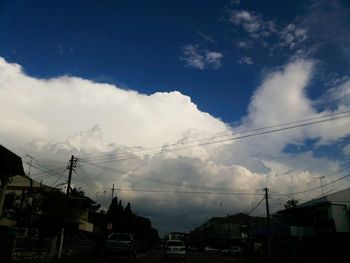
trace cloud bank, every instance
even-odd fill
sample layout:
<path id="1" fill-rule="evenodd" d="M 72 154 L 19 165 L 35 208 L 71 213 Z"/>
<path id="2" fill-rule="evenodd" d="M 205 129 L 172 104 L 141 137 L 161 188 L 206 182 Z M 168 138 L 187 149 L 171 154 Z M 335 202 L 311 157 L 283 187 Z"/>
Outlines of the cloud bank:
<path id="1" fill-rule="evenodd" d="M 93 180 L 95 185 L 84 188 L 84 184 L 76 175 L 73 184 L 83 187 L 91 197 L 97 196 L 97 201 L 108 205 L 109 190 L 114 183 L 117 189 L 117 195 L 126 202 L 132 202 L 137 213 L 151 217 L 160 229 L 171 230 L 162 226 L 162 222 L 184 222 L 174 231 L 196 226 L 211 216 L 247 211 L 262 198 L 262 188 L 269 187 L 274 198 L 271 204 L 274 211 L 290 196 L 277 195 L 277 193 L 287 194 L 315 187 L 314 177 L 324 175 L 329 178 L 341 167 L 342 163 L 327 157 L 316 157 L 312 151 L 288 152 L 284 149 L 290 145 L 303 146 L 307 139 L 314 139 L 323 145 L 329 145 L 349 135 L 349 122 L 345 119 L 314 126 L 307 126 L 282 132 L 247 139 L 215 144 L 209 144 L 219 138 L 231 138 L 228 134 L 304 119 L 310 116 L 320 116 L 349 109 L 350 84 L 345 83 L 329 92 L 334 107 L 320 111 L 315 110 L 314 102 L 307 97 L 306 89 L 312 78 L 315 66 L 313 61 L 303 60 L 293 61 L 282 68 L 273 70 L 263 78 L 261 85 L 257 88 L 248 107 L 248 113 L 238 125 L 230 126 L 207 113 L 200 111 L 190 98 L 176 91 L 168 93 L 163 92 L 147 95 L 130 90 L 124 90 L 109 84 L 98 83 L 77 77 L 65 76 L 49 79 L 40 79 L 28 76 L 19 65 L 0 60 L 0 95 L 1 115 L 0 132 L 1 144 L 23 155 L 30 152 L 43 165 L 51 168 L 64 167 L 72 153 L 81 159 L 80 165 Z M 312 191 L 296 197 L 300 199 L 315 197 L 319 192 Z M 55 176 L 43 178 L 48 183 L 58 180 Z M 255 213 L 263 214 L 262 206 Z M 344 147 L 344 153 L 348 155 L 348 147 Z M 250 195 L 235 195 L 238 193 L 249 193 Z M 135 190 L 150 190 L 145 192 Z"/>

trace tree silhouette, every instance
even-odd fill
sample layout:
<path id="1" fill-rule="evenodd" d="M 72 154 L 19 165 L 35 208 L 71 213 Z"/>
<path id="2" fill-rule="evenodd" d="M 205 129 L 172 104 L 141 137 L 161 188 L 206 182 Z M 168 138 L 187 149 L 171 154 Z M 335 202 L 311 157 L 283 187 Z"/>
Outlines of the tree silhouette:
<path id="1" fill-rule="evenodd" d="M 85 192 L 79 187 L 80 188 L 72 188 L 70 192 L 70 195 L 74 197 L 83 197 L 85 196 Z"/>
<path id="2" fill-rule="evenodd" d="M 295 208 L 299 203 L 299 201 L 295 199 L 291 199 L 287 201 L 284 205 L 285 209 Z"/>
<path id="3" fill-rule="evenodd" d="M 108 223 L 112 223 L 112 232 L 124 232 L 131 233 L 135 235 L 137 241 L 146 244 L 152 244 L 159 241 L 158 232 L 152 227 L 150 219 L 138 216 L 132 212 L 131 205 L 129 202 L 124 209 L 121 201 L 116 196 L 112 201 L 112 202 L 107 213 L 107 217 Z"/>

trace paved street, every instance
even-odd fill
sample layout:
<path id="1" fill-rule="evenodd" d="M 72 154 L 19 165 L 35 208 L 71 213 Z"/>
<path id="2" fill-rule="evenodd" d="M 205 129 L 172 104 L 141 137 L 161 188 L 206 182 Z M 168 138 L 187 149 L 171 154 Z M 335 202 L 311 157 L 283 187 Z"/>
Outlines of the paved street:
<path id="1" fill-rule="evenodd" d="M 83 260 L 81 257 L 78 262 L 77 259 L 71 259 L 64 262 L 74 262 L 95 263 L 99 263 L 122 262 L 148 263 L 157 262 L 155 263 L 168 262 L 185 262 L 190 263 L 194 262 L 203 263 L 229 262 L 243 263 L 248 261 L 242 257 L 225 257 L 221 256 L 218 252 L 195 252 L 191 251 L 187 253 L 187 257 L 186 261 L 181 260 L 169 259 L 165 259 L 163 256 L 163 250 L 150 250 L 144 254 L 138 254 L 135 261 L 129 261 L 125 258 L 114 258 L 106 259 L 102 257 L 92 257 Z"/>

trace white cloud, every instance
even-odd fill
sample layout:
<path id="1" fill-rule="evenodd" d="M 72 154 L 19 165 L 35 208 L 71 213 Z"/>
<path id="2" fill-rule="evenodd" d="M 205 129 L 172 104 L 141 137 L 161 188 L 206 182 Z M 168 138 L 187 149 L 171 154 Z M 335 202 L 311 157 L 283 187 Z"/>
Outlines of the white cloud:
<path id="1" fill-rule="evenodd" d="M 222 53 L 216 52 L 208 52 L 210 51 L 206 52 L 205 61 L 208 64 L 215 68 L 219 68 L 221 65 L 221 61 L 223 57 Z"/>
<path id="2" fill-rule="evenodd" d="M 244 64 L 249 65 L 254 64 L 254 62 L 252 58 L 250 57 L 242 57 L 242 58 L 238 60 L 239 65 L 240 64 Z"/>
<path id="3" fill-rule="evenodd" d="M 198 31 L 197 30 L 197 34 L 203 39 L 207 42 L 211 43 L 212 44 L 217 44 L 217 41 L 208 35 L 203 33 L 204 32 Z"/>
<path id="4" fill-rule="evenodd" d="M 0 133 L 1 143 L 21 154 L 30 153 L 44 165 L 52 168 L 65 167 L 71 153 L 81 158 L 81 165 L 94 180 L 103 199 L 103 188 L 110 188 L 113 182 L 118 188 L 188 191 L 199 191 L 184 185 L 193 184 L 209 187 L 232 188 L 237 192 L 262 193 L 262 188 L 267 186 L 274 190 L 286 193 L 292 192 L 295 185 L 304 184 L 298 190 L 307 189 L 310 181 L 316 176 L 333 174 L 339 167 L 339 162 L 314 157 L 312 153 L 287 154 L 282 151 L 289 144 L 302 144 L 306 138 L 318 137 L 329 142 L 342 138 L 350 132 L 349 124 L 345 122 L 331 122 L 315 127 L 305 127 L 243 140 L 205 146 L 198 145 L 169 152 L 169 144 L 178 142 L 180 146 L 192 145 L 214 135 L 269 126 L 302 119 L 316 113 L 312 102 L 304 93 L 312 74 L 314 65 L 312 61 L 301 60 L 292 62 L 281 69 L 273 71 L 266 76 L 252 97 L 247 114 L 240 125 L 229 128 L 225 123 L 204 112 L 200 111 L 190 98 L 178 92 L 147 94 L 124 90 L 112 85 L 98 83 L 75 77 L 61 77 L 49 79 L 38 79 L 26 75 L 19 66 L 0 59 L 0 96 L 1 114 Z M 251 202 L 258 202 L 262 196 L 245 196 L 206 194 L 147 193 L 118 190 L 118 197 L 125 201 L 130 201 L 138 214 L 149 216 L 156 221 L 172 223 L 178 221 L 195 226 L 206 218 L 220 214 L 219 204 L 223 201 L 225 214 L 249 210 Z M 161 184 L 137 178 L 154 178 L 158 181 L 178 182 L 184 186 Z M 102 155 L 101 159 L 91 160 L 98 168 L 82 160 L 93 155 Z M 162 146 L 163 151 L 157 155 L 147 154 L 156 151 L 144 147 Z M 350 108 L 347 102 L 337 100 L 337 110 Z M 315 191 L 298 197 L 307 199 L 315 196 Z M 221 56 L 214 53 L 209 56 L 214 60 Z M 348 94 L 349 86 L 343 86 L 344 94 Z M 83 183 L 76 176 L 73 184 Z M 271 203 L 273 212 L 280 206 Z"/>
<path id="5" fill-rule="evenodd" d="M 259 39 L 263 39 L 275 34 L 277 30 L 275 22 L 271 20 L 267 21 L 264 20 L 262 15 L 254 12 L 250 12 L 245 10 L 232 10 L 229 14 L 228 21 L 236 26 L 242 27 L 248 34 L 250 38 L 256 41 Z"/>
<path id="6" fill-rule="evenodd" d="M 206 131 L 211 130 L 215 132 L 225 129 L 225 125 L 208 114 L 199 111 L 197 107 L 189 98 L 176 91 L 172 92 L 155 93 L 149 96 L 129 90 L 120 89 L 112 85 L 98 83 L 74 77 L 62 77 L 45 80 L 31 78 L 23 73 L 19 65 L 6 63 L 2 58 L 0 64 L 1 83 L 0 96 L 0 103 L 2 107 L 2 121 L 0 125 L 0 131 L 3 136 L 10 134 L 18 134 L 17 140 L 28 142 L 28 138 L 54 139 L 61 141 L 73 134 L 86 130 L 97 125 L 103 130 L 103 136 L 108 142 L 121 143 L 128 146 L 152 146 L 172 142 L 188 130 L 197 129 Z M 220 54 L 210 53 L 208 59 L 212 65 L 220 58 Z M 21 133 L 24 128 L 27 133 Z"/>
<path id="7" fill-rule="evenodd" d="M 343 151 L 344 154 L 349 155 L 350 155 L 350 144 L 349 144 L 345 146 L 342 151 Z"/>
<path id="8" fill-rule="evenodd" d="M 218 52 L 210 51 L 204 49 L 200 49 L 198 46 L 192 45 L 187 45 L 183 47 L 183 56 L 180 57 L 180 60 L 183 60 L 186 64 L 187 66 L 195 68 L 202 70 L 208 68 L 212 68 L 216 69 L 220 67 L 221 65 L 221 61 L 223 57 L 223 54 Z"/>
<path id="9" fill-rule="evenodd" d="M 307 39 L 307 30 L 304 28 L 298 28 L 293 24 L 288 24 L 286 27 L 279 32 L 279 36 L 281 40 L 280 46 L 282 47 L 286 46 L 290 48 L 288 49 L 293 49 L 297 46 L 298 46 Z"/>
<path id="10" fill-rule="evenodd" d="M 252 47 L 252 44 L 261 45 L 265 48 L 269 49 L 271 53 L 277 49 L 288 48 L 291 50 L 294 49 L 301 48 L 303 43 L 307 40 L 308 36 L 307 28 L 299 27 L 292 23 L 286 24 L 288 25 L 278 24 L 272 20 L 264 20 L 263 15 L 252 11 L 242 10 L 232 10 L 229 14 L 228 21 L 238 27 L 241 27 L 248 35 L 247 39 L 239 41 L 237 45 L 240 48 L 247 48 Z M 246 43 L 250 43 L 250 45 L 246 45 Z"/>
<path id="11" fill-rule="evenodd" d="M 250 33 L 254 33 L 260 30 L 263 24 L 263 22 L 260 16 L 255 14 L 254 12 L 249 12 L 244 10 L 240 11 L 235 10 L 231 12 L 229 19 L 229 21 L 236 25 L 241 25 L 246 31 Z"/>
<path id="12" fill-rule="evenodd" d="M 239 49 L 247 49 L 251 47 L 252 45 L 253 44 L 249 41 L 238 41 L 237 40 L 236 45 Z"/>

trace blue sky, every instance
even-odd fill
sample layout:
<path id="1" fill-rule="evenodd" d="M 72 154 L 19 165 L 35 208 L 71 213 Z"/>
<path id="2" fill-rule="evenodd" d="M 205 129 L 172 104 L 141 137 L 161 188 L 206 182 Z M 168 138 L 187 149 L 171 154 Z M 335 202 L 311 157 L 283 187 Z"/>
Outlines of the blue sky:
<path id="1" fill-rule="evenodd" d="M 345 31 L 349 25 L 348 6 L 346 2 L 339 2 L 340 7 L 334 7 L 325 0 L 319 7 L 312 1 L 293 1 L 289 2 L 273 1 L 243 1 L 239 2 L 221 1 L 177 1 L 173 2 L 155 1 L 51 1 L 2 1 L 0 8 L 0 23 L 1 31 L 0 54 L 8 61 L 20 64 L 29 75 L 45 78 L 64 75 L 77 76 L 102 82 L 107 82 L 148 94 L 158 91 L 170 91 L 177 90 L 190 97 L 201 109 L 228 122 L 234 122 L 244 115 L 252 93 L 261 80 L 264 73 L 289 61 L 297 50 L 304 49 L 308 56 L 320 60 L 319 75 L 331 80 L 348 74 L 350 64 L 340 45 L 349 44 L 349 37 L 344 34 L 335 36 L 339 39 L 329 39 L 328 31 Z M 184 47 L 192 45 L 198 53 L 215 52 L 222 54 L 220 65 L 216 67 L 209 63 L 204 70 L 189 66 L 182 60 Z M 268 32 L 271 36 L 251 38 L 251 33 L 244 28 L 244 21 L 232 22 L 232 13 L 243 11 L 249 12 L 260 26 L 264 23 L 273 22 L 276 32 Z M 288 46 L 271 48 L 284 42 L 278 34 L 289 24 L 308 31 L 306 40 L 292 48 Z M 336 16 L 340 11 L 342 16 L 333 17 L 329 19 L 332 24 L 324 27 L 323 36 L 314 21 L 325 13 L 331 16 Z M 317 81 L 321 76 L 317 76 L 314 86 L 308 88 L 309 95 L 317 97 L 325 90 L 323 81 Z M 313 51 L 307 51 L 322 42 L 327 42 Z M 248 47 L 238 47 L 239 43 L 248 43 Z M 252 64 L 247 65 L 244 59 L 249 57 Z"/>
<path id="2" fill-rule="evenodd" d="M 292 188 L 296 186 L 307 189 L 309 183 L 318 186 L 314 178 L 324 175 L 326 183 L 344 175 L 336 172 L 348 166 L 346 161 L 350 153 L 350 126 L 346 118 L 335 121 L 227 143 L 210 145 L 218 138 L 231 138 L 233 133 L 294 121 L 350 111 L 350 4 L 346 1 L 232 1 L 0 1 L 0 103 L 2 110 L 0 129 L 1 144 L 24 156 L 29 153 L 44 166 L 52 168 L 64 167 L 70 154 L 98 163 L 107 160 L 108 168 L 82 166 L 95 182 L 96 189 L 92 192 L 78 181 L 74 184 L 82 187 L 91 196 L 99 195 L 97 202 L 106 201 L 105 190 L 114 183 L 124 189 L 141 189 L 187 190 L 186 183 L 219 188 L 231 187 L 239 192 L 260 193 L 262 188 L 267 186 L 285 194 L 293 192 Z M 234 197 L 202 196 L 194 199 L 185 196 L 161 195 L 119 190 L 122 200 L 132 201 L 137 211 L 159 222 L 179 222 L 193 226 L 218 213 L 220 202 L 224 203 L 224 213 L 245 212 L 254 203 L 259 202 L 259 196 Z M 191 145 L 185 150 L 167 151 L 168 144 Z M 161 147 L 159 153 L 145 157 L 140 151 L 150 153 L 150 147 Z M 300 199 L 314 198 L 320 193 L 306 192 Z M 349 181 L 339 184 L 324 191 L 349 186 Z M 119 156 L 132 155 L 134 159 L 123 161 Z M 170 181 L 176 183 L 155 185 L 154 180 L 160 182 Z M 202 141 L 209 142 L 209 147 L 194 143 Z M 44 177 L 48 184 L 58 179 Z M 138 177 L 150 177 L 149 181 L 139 181 Z"/>

